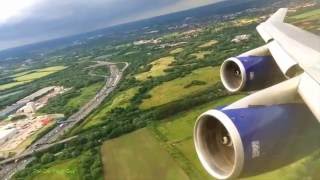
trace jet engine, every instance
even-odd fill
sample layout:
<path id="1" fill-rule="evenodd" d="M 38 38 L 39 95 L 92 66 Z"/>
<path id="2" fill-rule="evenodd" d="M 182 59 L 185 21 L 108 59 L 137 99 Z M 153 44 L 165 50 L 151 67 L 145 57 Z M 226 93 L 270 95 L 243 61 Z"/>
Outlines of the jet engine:
<path id="1" fill-rule="evenodd" d="M 226 89 L 231 92 L 244 91 L 248 91 L 259 90 L 282 81 L 284 77 L 272 56 L 271 56 L 267 46 L 263 46 L 256 49 L 247 52 L 236 57 L 229 58 L 222 64 L 220 74 L 222 82 Z"/>
<path id="2" fill-rule="evenodd" d="M 319 145 L 315 147 L 318 149 L 320 145 L 317 139 L 305 136 L 309 131 L 314 137 L 316 132 L 319 132 L 319 123 L 311 111 L 302 101 L 296 90 L 299 85 L 300 76 L 291 79 L 248 96 L 226 107 L 207 111 L 198 117 L 194 130 L 194 141 L 197 154 L 203 166 L 209 174 L 219 179 L 230 179 L 242 176 L 250 176 L 281 167 L 297 160 L 294 154 L 290 154 L 296 149 L 292 146 L 299 142 L 308 143 L 315 139 Z M 304 144 L 297 147 L 311 147 L 311 145 Z M 312 134 L 310 127 L 316 128 Z"/>

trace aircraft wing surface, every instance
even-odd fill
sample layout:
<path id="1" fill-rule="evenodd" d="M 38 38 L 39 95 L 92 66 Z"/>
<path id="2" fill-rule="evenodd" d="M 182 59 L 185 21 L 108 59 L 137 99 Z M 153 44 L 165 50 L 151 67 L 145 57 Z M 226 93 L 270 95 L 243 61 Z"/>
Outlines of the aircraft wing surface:
<path id="1" fill-rule="evenodd" d="M 316 35 L 290 24 L 284 22 L 287 10 L 286 8 L 280 9 L 265 22 L 260 24 L 256 29 L 267 44 L 270 51 L 279 67 L 286 76 L 290 77 L 294 76 L 302 71 L 301 79 L 297 90 L 302 98 L 320 122 L 320 49 L 320 37 Z"/>

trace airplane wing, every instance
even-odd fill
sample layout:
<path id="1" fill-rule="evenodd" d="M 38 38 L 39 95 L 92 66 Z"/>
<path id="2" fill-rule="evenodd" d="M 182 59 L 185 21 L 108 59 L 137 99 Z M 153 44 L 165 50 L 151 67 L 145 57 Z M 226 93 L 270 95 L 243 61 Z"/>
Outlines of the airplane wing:
<path id="1" fill-rule="evenodd" d="M 280 9 L 265 22 L 261 24 L 257 27 L 257 30 L 261 36 L 268 44 L 269 50 L 282 72 L 289 77 L 296 75 L 297 67 L 302 69 L 300 70 L 304 72 L 299 85 L 298 91 L 309 107 L 318 118 L 320 121 L 320 49 L 320 37 L 316 35 L 292 25 L 284 22 L 284 19 L 286 15 L 287 9 L 284 8 Z"/>
<path id="2" fill-rule="evenodd" d="M 292 158 L 290 150 L 297 134 L 308 132 L 310 128 L 319 125 L 320 117 L 320 37 L 285 22 L 284 21 L 288 9 L 280 9 L 268 19 L 258 26 L 257 30 L 267 44 L 226 60 L 221 64 L 220 76 L 224 87 L 231 92 L 245 91 L 253 93 L 225 107 L 207 111 L 198 117 L 194 130 L 194 140 L 196 151 L 200 161 L 209 174 L 218 179 L 231 179 L 249 176 L 276 169 L 291 162 L 283 162 L 283 160 Z M 277 163 L 270 165 L 273 160 Z M 310 140 L 305 138 L 304 143 Z M 289 146 L 289 150 L 284 148 Z"/>

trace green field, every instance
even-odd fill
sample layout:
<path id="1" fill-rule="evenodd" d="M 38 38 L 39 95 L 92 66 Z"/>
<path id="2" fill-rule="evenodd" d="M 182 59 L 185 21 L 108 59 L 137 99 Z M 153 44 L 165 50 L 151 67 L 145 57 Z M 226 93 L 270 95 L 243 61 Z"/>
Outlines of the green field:
<path id="1" fill-rule="evenodd" d="M 319 22 L 320 16 L 320 9 L 315 9 L 315 10 L 299 12 L 292 16 L 288 17 L 288 22 L 294 24 L 294 25 L 316 34 L 320 35 L 320 20 Z"/>
<path id="2" fill-rule="evenodd" d="M 165 121 L 156 125 L 155 129 L 149 128 L 142 129 L 115 139 L 106 141 L 103 145 L 101 150 L 104 164 L 105 179 L 116 180 L 128 179 L 132 180 L 167 179 L 173 180 L 186 179 L 209 179 L 208 176 L 199 163 L 193 147 L 192 135 L 194 123 L 198 115 L 199 115 L 204 111 L 216 106 L 224 105 L 234 101 L 242 97 L 243 96 L 230 96 L 195 108 L 190 111 L 183 112 L 164 120 Z M 163 135 L 168 140 L 162 141 L 156 136 L 157 132 Z"/>
<path id="3" fill-rule="evenodd" d="M 149 78 L 150 77 L 156 77 L 161 76 L 166 74 L 167 73 L 163 71 L 168 68 L 171 63 L 175 60 L 174 57 L 170 56 L 167 57 L 164 57 L 152 62 L 152 64 L 151 62 L 152 67 L 148 72 L 144 72 L 136 75 L 135 78 L 138 80 L 143 81 Z"/>
<path id="4" fill-rule="evenodd" d="M 49 75 L 64 69 L 67 67 L 61 66 L 52 66 L 54 67 L 49 67 L 45 68 L 26 71 L 15 74 L 11 76 L 15 82 L 11 82 L 11 83 L 0 85 L 0 90 L 4 90 L 15 87 L 16 86 L 25 84 L 41 78 Z"/>
<path id="5" fill-rule="evenodd" d="M 210 41 L 203 44 L 198 47 L 201 48 L 207 48 L 212 46 L 218 43 L 218 41 L 214 40 L 210 40 Z"/>
<path id="6" fill-rule="evenodd" d="M 103 121 L 106 115 L 114 108 L 119 107 L 123 107 L 123 108 L 128 106 L 131 99 L 137 92 L 138 90 L 137 86 L 136 88 L 132 88 L 125 91 L 121 92 L 114 97 L 112 101 L 105 104 L 95 112 L 89 116 L 85 122 L 84 127 L 83 125 L 82 129 L 85 129 L 97 124 L 98 124 Z"/>
<path id="7" fill-rule="evenodd" d="M 96 93 L 103 87 L 104 83 L 103 82 L 99 82 L 94 84 L 93 84 L 87 87 L 80 89 L 80 95 L 74 98 L 70 99 L 66 105 L 68 107 L 79 108 L 81 107 L 92 98 L 93 98 Z"/>
<path id="8" fill-rule="evenodd" d="M 142 129 L 127 135 L 125 135 L 119 138 L 107 141 L 103 145 L 101 151 L 102 155 L 102 159 L 104 166 L 104 178 L 110 180 L 158 180 L 185 180 L 189 179 L 185 173 L 177 164 L 169 154 L 162 148 L 160 144 L 152 135 L 147 129 Z"/>
<path id="9" fill-rule="evenodd" d="M 33 180 L 80 180 L 81 178 L 78 168 L 79 160 L 77 159 L 70 159 L 72 160 L 68 160 L 61 162 L 51 164 L 49 168 L 45 169 L 40 169 L 33 175 L 28 178 L 28 179 Z"/>
<path id="10" fill-rule="evenodd" d="M 314 10 L 305 12 L 301 14 L 295 15 L 291 17 L 290 18 L 298 20 L 310 20 L 317 19 L 320 15 L 320 9 L 316 9 Z"/>
<path id="11" fill-rule="evenodd" d="M 185 50 L 182 48 L 178 48 L 176 49 L 175 49 L 171 51 L 170 50 L 170 54 L 177 54 L 182 52 Z"/>
<path id="12" fill-rule="evenodd" d="M 205 58 L 205 56 L 211 54 L 211 52 L 209 51 L 198 51 L 200 52 L 189 54 L 192 56 L 196 57 L 196 59 L 200 60 Z"/>
<path id="13" fill-rule="evenodd" d="M 171 81 L 165 82 L 158 86 L 157 86 L 150 91 L 151 98 L 144 100 L 140 106 L 141 109 L 146 109 L 154 107 L 168 103 L 177 100 L 181 99 L 186 96 L 194 94 L 194 93 L 202 91 L 215 84 L 219 81 L 219 67 L 206 67 L 195 70 L 190 74 L 182 78 L 179 78 Z M 207 84 L 204 85 L 198 85 L 185 88 L 188 85 L 195 80 L 203 81 Z"/>

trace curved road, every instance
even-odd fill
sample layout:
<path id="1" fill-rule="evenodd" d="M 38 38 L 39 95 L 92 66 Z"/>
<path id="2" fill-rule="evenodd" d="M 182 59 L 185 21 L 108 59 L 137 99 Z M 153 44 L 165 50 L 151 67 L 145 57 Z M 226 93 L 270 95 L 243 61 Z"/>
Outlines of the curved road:
<path id="1" fill-rule="evenodd" d="M 71 116 L 66 120 L 66 123 L 60 122 L 60 124 L 45 135 L 39 139 L 34 143 L 20 155 L 0 162 L 1 169 L 0 170 L 0 179 L 9 179 L 15 172 L 24 168 L 27 164 L 33 160 L 33 158 L 29 156 L 34 152 L 44 150 L 48 148 L 57 143 L 56 141 L 73 127 L 78 124 L 95 109 L 99 106 L 108 95 L 115 89 L 122 77 L 124 70 L 130 65 L 126 62 L 113 63 L 109 62 L 104 62 L 104 64 L 109 68 L 110 72 L 110 76 L 106 78 L 106 82 L 103 88 L 86 104 L 77 112 Z M 116 64 L 120 63 L 124 63 L 125 65 L 120 71 Z M 66 142 L 63 139 L 62 142 Z"/>

